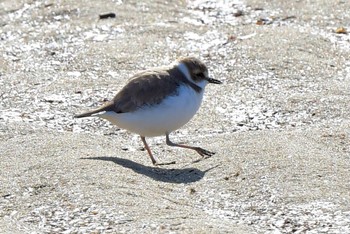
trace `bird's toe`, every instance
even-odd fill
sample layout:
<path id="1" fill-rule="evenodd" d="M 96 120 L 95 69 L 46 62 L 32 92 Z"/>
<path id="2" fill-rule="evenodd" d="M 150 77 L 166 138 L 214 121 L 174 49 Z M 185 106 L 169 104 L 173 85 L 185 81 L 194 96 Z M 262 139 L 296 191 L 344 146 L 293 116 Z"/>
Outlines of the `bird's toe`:
<path id="1" fill-rule="evenodd" d="M 206 157 L 204 156 L 210 157 L 214 155 L 216 153 L 214 152 L 213 152 L 206 150 L 202 148 L 198 148 L 197 151 L 202 157 Z"/>

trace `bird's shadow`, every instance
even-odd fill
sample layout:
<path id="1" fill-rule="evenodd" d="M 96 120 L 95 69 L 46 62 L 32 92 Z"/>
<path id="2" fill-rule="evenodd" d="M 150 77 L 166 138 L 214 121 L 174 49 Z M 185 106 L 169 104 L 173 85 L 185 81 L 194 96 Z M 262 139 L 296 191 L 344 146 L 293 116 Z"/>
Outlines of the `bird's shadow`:
<path id="1" fill-rule="evenodd" d="M 204 177 L 205 173 L 218 166 L 212 167 L 204 171 L 198 170 L 200 169 L 190 167 L 178 169 L 166 168 L 149 166 L 145 166 L 127 159 L 124 159 L 116 157 L 92 157 L 90 158 L 80 158 L 83 159 L 96 160 L 109 161 L 113 162 L 119 165 L 132 170 L 137 173 L 144 175 L 157 181 L 169 183 L 190 183 L 195 182 L 200 180 Z"/>

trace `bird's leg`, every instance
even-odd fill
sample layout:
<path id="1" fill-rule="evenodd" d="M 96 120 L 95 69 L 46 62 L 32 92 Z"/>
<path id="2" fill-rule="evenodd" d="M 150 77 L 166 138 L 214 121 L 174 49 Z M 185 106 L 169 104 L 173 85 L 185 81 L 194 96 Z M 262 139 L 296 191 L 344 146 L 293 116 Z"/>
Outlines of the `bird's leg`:
<path id="1" fill-rule="evenodd" d="M 161 166 L 162 165 L 169 165 L 177 163 L 174 161 L 166 163 L 157 163 L 157 162 L 153 156 L 153 155 L 145 139 L 145 137 L 141 136 L 141 139 L 144 145 L 144 146 L 148 153 L 152 161 L 153 165 Z"/>
<path id="2" fill-rule="evenodd" d="M 194 150 L 203 157 L 207 156 L 209 157 L 215 154 L 215 152 L 211 152 L 202 148 L 198 147 L 189 146 L 187 145 L 177 144 L 170 141 L 169 137 L 169 133 L 167 133 L 166 136 L 166 144 L 170 146 L 172 146 L 184 148 L 190 149 Z"/>
<path id="3" fill-rule="evenodd" d="M 153 156 L 153 155 L 145 139 L 145 137 L 141 136 L 141 139 L 144 145 L 144 146 L 148 153 L 151 159 L 153 164 L 156 165 L 157 163 Z"/>

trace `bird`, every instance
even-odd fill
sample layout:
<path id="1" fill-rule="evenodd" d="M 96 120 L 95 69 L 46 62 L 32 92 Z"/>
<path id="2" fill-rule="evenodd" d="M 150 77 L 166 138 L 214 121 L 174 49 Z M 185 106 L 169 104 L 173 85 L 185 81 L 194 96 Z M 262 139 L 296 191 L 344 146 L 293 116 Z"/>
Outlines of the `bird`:
<path id="1" fill-rule="evenodd" d="M 192 119 L 198 110 L 202 101 L 205 88 L 207 84 L 221 84 L 222 82 L 216 79 L 209 77 L 208 68 L 201 60 L 195 57 L 182 57 L 177 60 L 168 66 L 158 67 L 142 71 L 132 76 L 124 87 L 116 94 L 112 100 L 107 102 L 99 108 L 76 115 L 75 118 L 92 117 L 98 117 L 104 119 L 121 128 L 140 135 L 143 144 L 151 160 L 154 165 L 163 165 L 158 163 L 146 141 L 146 137 L 165 136 L 167 145 L 170 146 L 190 149 L 195 151 L 204 158 L 214 155 L 216 153 L 198 147 L 175 143 L 170 140 L 169 134 L 174 131 L 180 128 Z"/>

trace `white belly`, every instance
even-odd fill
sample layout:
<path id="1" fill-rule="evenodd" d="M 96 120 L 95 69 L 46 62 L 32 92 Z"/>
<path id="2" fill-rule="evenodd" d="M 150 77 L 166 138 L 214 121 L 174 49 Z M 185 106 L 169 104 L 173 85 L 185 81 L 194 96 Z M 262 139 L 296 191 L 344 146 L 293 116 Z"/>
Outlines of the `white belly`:
<path id="1" fill-rule="evenodd" d="M 158 105 L 151 106 L 142 108 L 134 112 L 124 113 L 118 114 L 114 112 L 107 112 L 97 115 L 98 116 L 107 120 L 121 128 L 131 131 L 145 137 L 150 137 L 164 135 L 173 131 L 183 126 L 193 117 L 201 105 L 204 89 L 199 93 L 195 92 L 191 87 L 185 86 L 180 88 L 178 96 L 172 96 L 165 99 Z"/>

